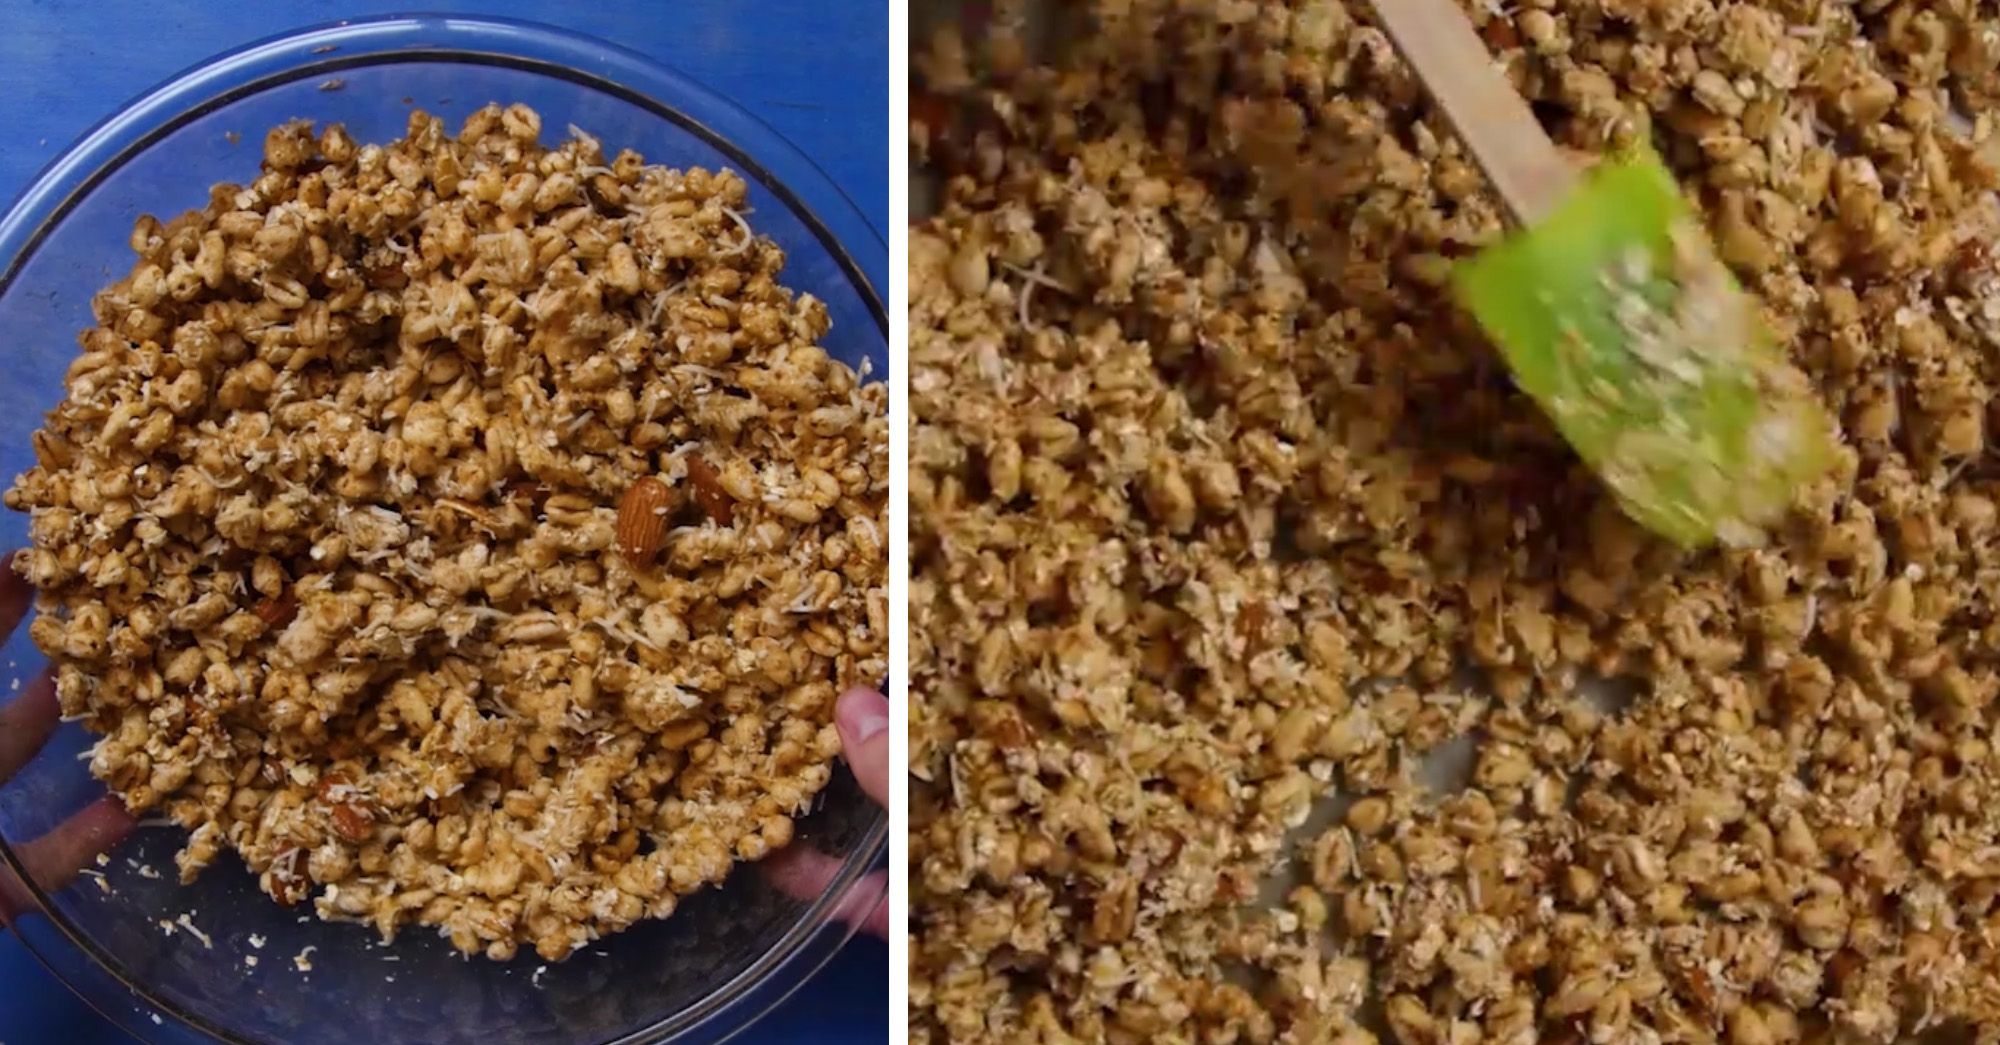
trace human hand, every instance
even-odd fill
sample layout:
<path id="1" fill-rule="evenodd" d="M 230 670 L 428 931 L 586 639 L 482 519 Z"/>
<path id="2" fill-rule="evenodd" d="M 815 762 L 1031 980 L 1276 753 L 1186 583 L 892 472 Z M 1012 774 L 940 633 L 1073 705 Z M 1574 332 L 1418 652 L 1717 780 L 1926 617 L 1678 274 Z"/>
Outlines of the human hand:
<path id="1" fill-rule="evenodd" d="M 843 756 L 865 793 L 885 809 L 889 799 L 889 719 L 887 698 L 872 690 L 855 689 L 840 696 L 836 709 L 836 722 L 842 740 Z M 818 899 L 838 872 L 843 862 L 838 858 L 795 843 L 771 857 L 764 865 L 774 884 L 789 895 L 807 901 Z M 888 901 L 885 872 L 875 871 L 861 881 L 842 902 L 834 915 L 873 935 L 886 938 L 888 923 Z"/>
<path id="2" fill-rule="evenodd" d="M 105 796 L 78 812 L 44 835 L 15 849 L 30 878 L 47 893 L 65 887 L 99 854 L 111 848 L 133 828 L 135 822 L 116 798 Z M 46 669 L 0 710 L 0 786 L 4 784 L 34 757 L 58 726 L 59 708 L 51 675 Z M 0 641 L 12 633 L 26 614 L 34 592 L 10 565 L 0 565 Z M 10 923 L 17 917 L 39 908 L 31 893 L 4 863 L 0 863 L 0 922 Z"/>

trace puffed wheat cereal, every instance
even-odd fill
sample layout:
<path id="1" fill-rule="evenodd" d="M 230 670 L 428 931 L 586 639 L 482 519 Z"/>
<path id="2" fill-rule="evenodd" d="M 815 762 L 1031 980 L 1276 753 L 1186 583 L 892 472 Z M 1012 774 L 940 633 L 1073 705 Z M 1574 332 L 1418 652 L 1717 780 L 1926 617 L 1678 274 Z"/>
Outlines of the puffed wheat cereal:
<path id="1" fill-rule="evenodd" d="M 521 105 L 476 111 L 455 138 L 432 115 L 413 113 L 401 142 L 360 146 L 340 127 L 289 123 L 270 132 L 255 182 L 214 187 L 206 210 L 135 226 L 133 272 L 99 295 L 63 400 L 34 438 L 38 463 L 6 493 L 7 506 L 31 513 L 32 547 L 19 566 L 41 592 L 32 637 L 52 659 L 62 710 L 102 735 L 90 766 L 136 813 L 159 808 L 193 833 L 178 861 L 184 881 L 233 848 L 277 901 L 372 924 L 386 937 L 408 923 L 438 928 L 461 950 L 506 959 L 523 943 L 552 960 L 642 917 L 667 917 L 681 897 L 786 844 L 836 758 L 835 693 L 885 677 L 886 394 L 817 347 L 829 326 L 823 303 L 778 283 L 785 256 L 744 219 L 746 183 L 734 173 L 649 167 L 631 150 L 610 158 L 582 131 L 546 150 L 537 113 Z M 621 519 L 638 490 L 645 518 Z"/>
<path id="2" fill-rule="evenodd" d="M 1464 4 L 1507 73 L 1578 163 L 1645 139 L 1668 161 L 1843 433 L 1836 472 L 1800 495 L 1764 548 L 1683 553 L 1636 528 L 1525 397 L 1449 295 L 1450 266 L 1504 233 L 1498 201 L 1361 3 L 1101 0 L 1063 9 L 1058 57 L 1031 64 L 1021 3 L 1000 3 L 977 34 L 940 33 L 915 55 L 912 142 L 941 180 L 938 212 L 911 230 L 911 1040 L 962 1043 L 1531 1043 L 2000 1041 L 1999 464 L 1987 445 L 2000 369 L 2000 264 L 1995 255 L 2000 23 L 1989 5 L 1901 0 L 1535 0 Z"/>

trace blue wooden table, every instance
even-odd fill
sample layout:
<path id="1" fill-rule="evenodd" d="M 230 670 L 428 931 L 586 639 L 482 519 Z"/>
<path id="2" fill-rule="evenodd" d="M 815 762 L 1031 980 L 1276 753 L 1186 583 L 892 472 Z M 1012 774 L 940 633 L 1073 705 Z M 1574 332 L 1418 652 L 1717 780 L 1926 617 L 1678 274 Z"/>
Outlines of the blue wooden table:
<path id="1" fill-rule="evenodd" d="M 486 3 L 287 0 L 214 4 L 203 0 L 0 0 L 0 201 L 11 201 L 38 171 L 87 128 L 141 91 L 220 50 L 302 26 L 336 19 L 421 10 L 504 16 L 549 22 L 620 43 L 676 67 L 754 112 L 807 153 L 852 197 L 879 232 L 888 229 L 887 5 L 859 0 L 679 0 L 674 3 L 536 3 L 531 0 L 492 0 Z M 749 1039 L 759 1042 L 882 1042 L 888 1037 L 887 952 L 878 941 L 857 940 L 785 1006 L 756 1026 Z M 40 968 L 13 937 L 0 930 L 0 1045 L 95 1045 L 129 1040 L 87 1009 Z"/>

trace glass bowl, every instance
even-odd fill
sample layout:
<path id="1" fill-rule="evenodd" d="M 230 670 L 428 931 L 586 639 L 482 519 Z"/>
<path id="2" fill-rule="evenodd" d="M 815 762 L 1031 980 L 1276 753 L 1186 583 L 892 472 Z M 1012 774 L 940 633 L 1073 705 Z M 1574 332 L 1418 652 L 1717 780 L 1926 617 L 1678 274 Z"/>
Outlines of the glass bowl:
<path id="1" fill-rule="evenodd" d="M 0 372 L 0 475 L 10 478 L 32 463 L 30 435 L 57 400 L 94 292 L 130 269 L 129 230 L 142 212 L 168 217 L 204 205 L 210 184 L 254 178 L 266 129 L 293 118 L 344 123 L 361 143 L 398 139 L 414 106 L 456 122 L 488 101 L 528 103 L 540 112 L 549 144 L 570 124 L 667 166 L 731 167 L 748 181 L 755 228 L 787 251 L 786 285 L 824 300 L 833 323 L 824 347 L 849 364 L 888 376 L 887 316 L 874 287 L 886 271 L 887 249 L 861 214 L 812 162 L 753 116 L 669 69 L 600 41 L 521 22 L 413 16 L 343 23 L 252 44 L 188 71 L 122 109 L 55 161 L 0 222 L 0 328 L 8 337 Z M 110 1019 L 143 1040 L 295 1043 L 418 1040 L 441 1043 L 721 1041 L 770 1009 L 830 958 L 854 931 L 844 911 L 872 909 L 882 896 L 880 877 L 867 874 L 883 855 L 887 823 L 842 767 L 796 835 L 834 874 L 815 900 L 794 900 L 749 866 L 686 900 L 673 916 L 606 937 L 564 962 L 465 960 L 431 932 L 412 928 L 384 947 L 367 927 L 305 919 L 265 897 L 239 862 L 224 856 L 190 887 L 175 882 L 172 857 L 183 841 L 178 828 L 144 825 L 77 881 L 53 891 L 27 884 L 40 909 L 16 920 L 15 930 L 43 963 Z M 70 723 L 0 793 L 0 873 L 23 874 L 19 848 L 106 792 L 78 758 L 93 739 Z M 0 651 L 9 688 L 20 690 L 46 666 L 20 627 Z M 0 512 L 0 545 L 26 543 L 24 516 Z M 183 917 L 199 932 L 163 929 Z M 308 952 L 309 973 L 293 960 Z"/>

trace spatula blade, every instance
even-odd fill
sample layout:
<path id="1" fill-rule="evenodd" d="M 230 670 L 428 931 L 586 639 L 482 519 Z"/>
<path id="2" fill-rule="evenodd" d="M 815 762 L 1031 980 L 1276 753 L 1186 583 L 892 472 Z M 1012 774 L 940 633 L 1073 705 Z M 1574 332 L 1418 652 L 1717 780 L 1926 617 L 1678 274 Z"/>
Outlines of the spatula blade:
<path id="1" fill-rule="evenodd" d="M 1602 477 L 1635 520 L 1681 545 L 1752 544 L 1783 514 L 1799 487 L 1825 471 L 1833 457 L 1830 426 L 1804 375 L 1786 361 L 1757 308 L 1715 255 L 1704 229 L 1662 163 L 1647 153 L 1601 163 L 1548 218 L 1460 265 L 1455 276 L 1462 298 L 1504 355 L 1520 386 L 1537 400 L 1583 459 Z"/>

